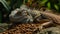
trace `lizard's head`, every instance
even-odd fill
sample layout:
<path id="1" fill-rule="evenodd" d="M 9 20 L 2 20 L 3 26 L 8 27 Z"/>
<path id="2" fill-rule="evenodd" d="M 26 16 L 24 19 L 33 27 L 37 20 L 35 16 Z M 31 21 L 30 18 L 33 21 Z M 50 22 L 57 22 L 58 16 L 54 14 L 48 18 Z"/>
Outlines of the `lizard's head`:
<path id="1" fill-rule="evenodd" d="M 9 16 L 10 20 L 14 22 L 22 22 L 25 21 L 23 22 L 28 21 L 31 19 L 27 16 L 29 16 L 28 11 L 29 13 L 30 9 L 29 11 L 26 5 L 23 5 L 18 9 L 13 10 Z"/>

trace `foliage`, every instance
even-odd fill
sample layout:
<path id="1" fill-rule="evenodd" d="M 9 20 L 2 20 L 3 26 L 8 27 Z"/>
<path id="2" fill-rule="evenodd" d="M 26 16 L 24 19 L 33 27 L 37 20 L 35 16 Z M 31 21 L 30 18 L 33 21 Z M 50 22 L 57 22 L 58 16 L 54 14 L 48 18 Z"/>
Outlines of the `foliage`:
<path id="1" fill-rule="evenodd" d="M 2 22 L 3 18 L 1 17 L 3 17 L 2 13 L 5 14 L 5 13 L 10 11 L 10 7 L 9 6 L 5 0 L 0 0 L 0 24 Z"/>
<path id="2" fill-rule="evenodd" d="M 60 0 L 34 0 L 26 3 L 29 3 L 31 6 L 36 7 L 36 5 L 37 5 L 40 7 L 44 6 L 48 8 L 49 9 L 53 9 L 57 11 L 58 13 L 60 9 Z M 34 3 L 35 5 L 33 5 Z M 29 1 L 30 0 L 28 0 L 28 1 Z M 38 3 L 39 4 L 37 4 L 37 3 Z"/>
<path id="3" fill-rule="evenodd" d="M 21 4 L 24 4 L 22 3 L 26 4 L 31 7 L 36 8 L 37 8 L 37 5 L 40 9 L 40 7 L 44 6 L 48 8 L 49 9 L 53 9 L 59 11 L 60 7 L 60 0 L 17 0 L 19 1 L 15 0 L 5 0 L 9 2 L 8 3 L 11 7 L 11 9 L 19 8 Z"/>
<path id="4" fill-rule="evenodd" d="M 9 11 L 10 8 L 5 0 L 0 0 L 0 3 L 2 3 L 6 10 Z"/>

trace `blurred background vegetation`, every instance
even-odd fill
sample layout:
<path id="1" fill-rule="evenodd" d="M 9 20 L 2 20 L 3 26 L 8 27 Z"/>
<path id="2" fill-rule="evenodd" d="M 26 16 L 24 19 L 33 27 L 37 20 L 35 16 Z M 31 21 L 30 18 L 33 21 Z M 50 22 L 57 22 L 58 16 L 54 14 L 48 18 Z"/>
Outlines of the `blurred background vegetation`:
<path id="1" fill-rule="evenodd" d="M 60 0 L 0 0 L 0 22 L 6 22 L 4 21 L 8 20 L 9 17 L 8 16 L 12 10 L 13 10 L 20 7 L 20 5 L 25 4 L 30 7 L 33 8 L 40 9 L 42 7 L 46 7 L 47 9 L 56 10 L 56 12 L 58 12 L 59 14 L 60 10 Z"/>

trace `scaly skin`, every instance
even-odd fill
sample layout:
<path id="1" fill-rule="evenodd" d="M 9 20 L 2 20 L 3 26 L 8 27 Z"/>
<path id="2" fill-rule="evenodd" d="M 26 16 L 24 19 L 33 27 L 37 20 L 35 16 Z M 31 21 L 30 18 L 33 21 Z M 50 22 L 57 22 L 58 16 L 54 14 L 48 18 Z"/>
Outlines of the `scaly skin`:
<path id="1" fill-rule="evenodd" d="M 47 17 L 46 18 L 53 20 L 56 24 L 60 24 L 60 16 L 50 13 L 44 12 L 39 12 L 43 15 Z"/>
<path id="2" fill-rule="evenodd" d="M 40 30 L 40 26 L 42 26 L 38 23 L 35 24 L 33 23 L 29 24 L 20 24 L 13 27 L 13 28 L 6 31 L 2 33 L 0 33 L 1 34 L 35 34 L 35 30 L 37 33 L 37 30 Z"/>

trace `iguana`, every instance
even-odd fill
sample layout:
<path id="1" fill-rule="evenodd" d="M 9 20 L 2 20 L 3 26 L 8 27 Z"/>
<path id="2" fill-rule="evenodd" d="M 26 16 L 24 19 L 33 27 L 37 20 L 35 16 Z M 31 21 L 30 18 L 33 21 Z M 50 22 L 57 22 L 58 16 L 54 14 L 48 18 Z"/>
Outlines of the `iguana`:
<path id="1" fill-rule="evenodd" d="M 11 12 L 13 13 L 10 14 L 10 18 L 12 21 L 19 22 L 24 22 L 22 23 L 29 22 L 27 23 L 31 22 L 30 23 L 34 21 L 35 20 L 36 21 L 38 19 L 42 20 L 40 19 L 41 15 L 46 18 L 52 20 L 54 23 L 59 24 L 60 24 L 60 16 L 50 13 L 40 11 L 33 9 L 28 8 L 26 5 L 22 5 L 21 7 Z M 48 21 L 49 25 L 51 22 L 49 23 Z M 45 25 L 47 25 L 46 23 Z"/>

